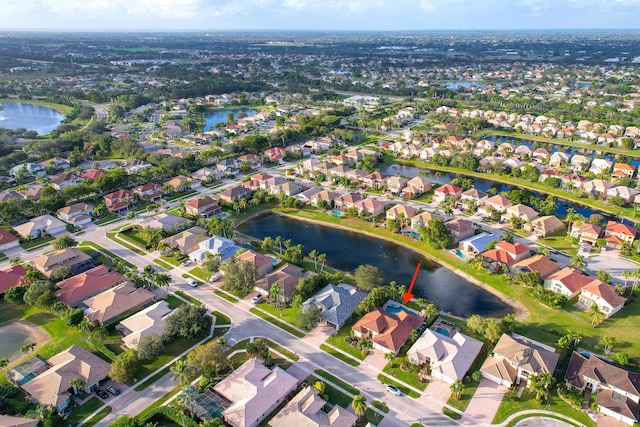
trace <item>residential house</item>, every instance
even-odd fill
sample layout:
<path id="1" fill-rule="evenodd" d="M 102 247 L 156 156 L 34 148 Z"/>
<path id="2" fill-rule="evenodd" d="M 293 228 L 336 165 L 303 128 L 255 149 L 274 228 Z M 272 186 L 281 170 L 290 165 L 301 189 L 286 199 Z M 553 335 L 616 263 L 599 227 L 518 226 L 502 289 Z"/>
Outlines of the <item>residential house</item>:
<path id="1" fill-rule="evenodd" d="M 553 261 L 541 254 L 537 254 L 532 257 L 526 258 L 512 265 L 513 271 L 526 273 L 531 272 L 537 272 L 541 278 L 545 279 L 552 274 L 558 271 L 562 268 L 561 265 Z"/>
<path id="2" fill-rule="evenodd" d="M 411 336 L 411 332 L 423 323 L 424 317 L 408 313 L 407 311 L 400 309 L 397 314 L 393 314 L 380 308 L 376 308 L 365 315 L 352 327 L 354 334 L 357 338 L 365 337 L 372 341 L 374 349 L 387 353 L 397 354 L 400 349 Z"/>
<path id="3" fill-rule="evenodd" d="M 497 343 L 492 353 L 486 360 L 480 369 L 482 376 L 496 383 L 508 387 L 514 384 L 529 384 L 531 375 L 545 373 L 553 375 L 560 356 L 550 347 L 521 336 L 503 334 Z"/>
<path id="4" fill-rule="evenodd" d="M 153 166 L 151 163 L 144 161 L 136 159 L 132 159 L 125 162 L 122 166 L 127 174 L 130 175 L 140 173 L 143 169 L 149 168 Z"/>
<path id="5" fill-rule="evenodd" d="M 66 224 L 53 216 L 47 214 L 33 218 L 29 221 L 23 224 L 13 227 L 18 234 L 24 238 L 31 238 L 33 239 L 38 238 L 45 234 L 54 235 L 66 231 Z"/>
<path id="6" fill-rule="evenodd" d="M 228 203 L 233 203 L 242 199 L 251 197 L 251 190 L 240 185 L 235 187 L 229 188 L 220 193 L 219 199 L 224 201 Z"/>
<path id="7" fill-rule="evenodd" d="M 588 223 L 587 221 L 582 223 L 574 223 L 572 227 L 571 233 L 571 237 L 575 238 L 579 238 L 580 244 L 588 243 L 594 246 L 602 231 L 602 227 Z"/>
<path id="8" fill-rule="evenodd" d="M 43 161 L 39 163 L 43 168 L 57 170 L 65 170 L 71 167 L 69 160 L 59 157 L 55 157 L 50 159 Z"/>
<path id="9" fill-rule="evenodd" d="M 83 202 L 79 202 L 72 205 L 61 208 L 57 210 L 57 217 L 64 221 L 78 227 L 85 225 L 92 222 L 92 218 L 94 206 L 88 204 Z"/>
<path id="10" fill-rule="evenodd" d="M 0 192 L 0 203 L 7 202 L 14 199 L 19 201 L 24 199 L 25 197 L 21 194 L 13 190 L 8 190 L 10 191 L 6 191 Z"/>
<path id="11" fill-rule="evenodd" d="M 508 266 L 528 257 L 530 254 L 530 248 L 518 242 L 512 243 L 505 240 L 496 243 L 493 249 L 483 252 L 482 255 L 489 263 L 494 262 L 500 264 L 504 264 Z"/>
<path id="12" fill-rule="evenodd" d="M 552 153 L 549 159 L 549 165 L 550 167 L 559 168 L 569 164 L 570 160 L 570 155 L 564 152 L 560 151 L 555 151 L 557 152 Z"/>
<path id="13" fill-rule="evenodd" d="M 490 213 L 492 211 L 505 212 L 507 208 L 512 206 L 511 201 L 504 196 L 500 195 L 496 195 L 487 199 L 481 209 L 486 213 Z"/>
<path id="14" fill-rule="evenodd" d="M 445 335 L 443 328 L 439 327 L 435 330 L 427 329 L 410 348 L 407 352 L 408 361 L 416 365 L 429 365 L 433 377 L 452 385 L 457 380 L 461 380 L 466 376 L 474 361 L 482 349 L 483 343 L 459 332 L 452 328 L 448 328 Z"/>
<path id="15" fill-rule="evenodd" d="M 117 191 L 103 196 L 103 199 L 108 210 L 114 213 L 120 214 L 128 210 L 130 205 L 133 201 L 133 193 L 129 190 L 119 190 Z"/>
<path id="16" fill-rule="evenodd" d="M 17 427 L 36 427 L 40 425 L 40 419 L 35 419 L 5 415 L 0 415 L 0 426 Z"/>
<path id="17" fill-rule="evenodd" d="M 222 413 L 224 421 L 234 427 L 255 427 L 270 414 L 277 407 L 286 400 L 286 396 L 295 389 L 299 380 L 279 367 L 271 369 L 266 368 L 261 360 L 257 358 L 252 358 L 246 362 L 213 387 L 214 391 L 231 403 Z"/>
<path id="18" fill-rule="evenodd" d="M 513 206 L 508 207 L 502 217 L 504 221 L 505 220 L 509 220 L 512 218 L 518 218 L 526 222 L 529 222 L 537 218 L 539 213 L 532 208 L 526 205 L 522 204 L 518 204 Z"/>
<path id="19" fill-rule="evenodd" d="M 397 204 L 392 207 L 386 211 L 386 220 L 393 220 L 402 218 L 404 222 L 408 221 L 412 218 L 418 213 L 418 209 L 411 206 L 401 204 Z"/>
<path id="20" fill-rule="evenodd" d="M 162 336 L 165 330 L 166 318 L 173 312 L 166 301 L 159 301 L 119 322 L 114 328 L 123 335 L 123 343 L 128 348 L 137 350 L 138 346 L 143 338 L 152 334 Z"/>
<path id="21" fill-rule="evenodd" d="M 456 244 L 462 240 L 469 238 L 475 234 L 475 227 L 473 223 L 465 219 L 456 218 L 449 221 L 445 223 L 446 228 L 448 229 L 453 239 L 453 243 Z"/>
<path id="22" fill-rule="evenodd" d="M 557 218 L 556 216 L 552 215 L 548 215 L 533 220 L 528 224 L 524 227 L 529 230 L 534 234 L 540 237 L 545 237 L 564 229 L 565 227 L 564 223 Z"/>
<path id="23" fill-rule="evenodd" d="M 132 190 L 139 200 L 143 200 L 149 203 L 154 203 L 159 202 L 162 198 L 162 188 L 159 184 L 153 183 L 147 183 L 134 187 Z"/>
<path id="24" fill-rule="evenodd" d="M 173 248 L 178 249 L 181 253 L 186 254 L 190 253 L 198 249 L 198 243 L 208 238 L 207 230 L 196 226 L 183 231 L 166 238 L 163 241 L 169 244 Z"/>
<path id="25" fill-rule="evenodd" d="M 171 186 L 174 191 L 185 191 L 190 189 L 193 190 L 197 188 L 201 187 L 201 182 L 197 180 L 187 176 L 179 175 L 165 182 L 163 186 Z"/>
<path id="26" fill-rule="evenodd" d="M 274 195 L 283 194 L 288 197 L 292 197 L 302 192 L 304 187 L 292 182 L 286 181 L 276 186 L 269 192 Z"/>
<path id="27" fill-rule="evenodd" d="M 46 276 L 50 277 L 53 271 L 58 267 L 63 266 L 70 267 L 72 271 L 72 274 L 77 274 L 92 268 L 95 264 L 92 258 L 87 254 L 77 249 L 68 248 L 47 253 L 32 260 L 31 264 Z"/>
<path id="28" fill-rule="evenodd" d="M 241 165 L 245 165 L 250 168 L 253 169 L 259 168 L 262 164 L 260 157 L 254 154 L 249 153 L 249 154 L 242 155 L 237 158 Z"/>
<path id="29" fill-rule="evenodd" d="M 620 246 L 624 243 L 630 245 L 634 242 L 637 232 L 636 228 L 629 225 L 624 224 L 613 221 L 609 221 L 606 226 L 604 235 L 608 242 L 611 241 L 612 245 L 619 245 L 615 239 L 610 239 L 613 237 L 617 238 L 621 242 Z"/>
<path id="30" fill-rule="evenodd" d="M 342 166 L 336 166 L 329 169 L 328 170 L 328 175 L 326 176 L 336 179 L 344 177 L 346 177 L 347 174 L 352 171 L 349 167 L 344 166 L 340 165 Z"/>
<path id="31" fill-rule="evenodd" d="M 84 300 L 83 301 L 85 315 L 88 320 L 95 325 L 104 325 L 130 312 L 138 311 L 153 302 L 155 296 L 151 292 L 144 288 L 138 288 L 132 283 L 128 281 Z"/>
<path id="32" fill-rule="evenodd" d="M 623 200 L 625 204 L 632 203 L 637 195 L 640 194 L 640 191 L 636 189 L 623 186 L 618 186 L 610 188 L 605 192 L 607 199 L 614 197 L 618 197 Z"/>
<path id="33" fill-rule="evenodd" d="M 278 269 L 268 274 L 263 278 L 255 282 L 255 290 L 264 295 L 269 297 L 271 290 L 271 288 L 277 284 L 280 288 L 279 299 L 285 303 L 291 300 L 294 296 L 295 287 L 300 279 L 304 278 L 304 276 L 301 268 L 292 264 L 286 263 Z"/>
<path id="34" fill-rule="evenodd" d="M 419 231 L 420 227 L 426 226 L 431 219 L 440 218 L 440 216 L 428 211 L 424 211 L 415 215 L 410 218 L 410 227 L 415 231 Z"/>
<path id="35" fill-rule="evenodd" d="M 315 306 L 321 310 L 320 316 L 325 323 L 335 327 L 337 331 L 346 323 L 350 320 L 355 309 L 366 296 L 366 292 L 360 290 L 352 286 L 345 284 L 336 285 L 330 284 L 319 291 L 313 296 L 303 303 L 303 307 Z"/>
<path id="36" fill-rule="evenodd" d="M 80 177 L 70 173 L 63 173 L 52 179 L 51 184 L 55 189 L 59 191 L 65 188 L 82 184 L 84 181 L 84 179 Z"/>
<path id="37" fill-rule="evenodd" d="M 349 171 L 345 174 L 345 177 L 351 181 L 352 183 L 356 183 L 358 184 L 362 183 L 365 177 L 368 176 L 367 172 L 357 169 Z"/>
<path id="38" fill-rule="evenodd" d="M 574 351 L 572 355 L 564 377 L 566 385 L 587 393 L 585 396 L 596 395 L 595 401 L 597 405 L 597 411 L 618 421 L 632 426 L 639 421 L 640 391 L 640 373 L 628 369 L 611 362 L 594 354 L 585 354 Z"/>
<path id="39" fill-rule="evenodd" d="M 209 218 L 212 216 L 218 215 L 222 213 L 222 208 L 218 205 L 217 201 L 209 197 L 205 197 L 200 199 L 190 199 L 184 203 L 185 209 L 186 214 L 196 217 L 200 217 Z"/>
<path id="40" fill-rule="evenodd" d="M 37 163 L 23 163 L 25 164 L 20 164 L 13 167 L 8 171 L 9 175 L 13 177 L 17 177 L 21 176 L 26 177 L 43 177 L 46 175 L 46 171 L 44 167 Z"/>
<path id="41" fill-rule="evenodd" d="M 585 170 L 590 167 L 591 162 L 591 158 L 583 155 L 578 154 L 571 157 L 569 168 L 576 172 L 581 172 Z"/>
<path id="42" fill-rule="evenodd" d="M 583 183 L 582 187 L 586 192 L 597 195 L 601 195 L 606 196 L 607 191 L 615 186 L 611 182 L 598 179 L 593 180 L 589 181 Z"/>
<path id="43" fill-rule="evenodd" d="M 323 190 L 319 187 L 312 187 L 296 195 L 295 198 L 302 203 L 302 204 L 307 205 L 311 204 L 311 201 L 312 197 L 322 191 Z"/>
<path id="44" fill-rule="evenodd" d="M 369 216 L 373 215 L 376 216 L 384 213 L 384 209 L 387 203 L 384 201 L 371 198 L 365 198 L 355 203 L 355 206 L 359 214 L 363 212 L 365 216 Z"/>
<path id="45" fill-rule="evenodd" d="M 483 232 L 481 233 L 460 241 L 458 247 L 459 249 L 467 254 L 473 255 L 477 255 L 486 250 L 490 242 L 497 241 L 496 235 L 484 232 Z"/>
<path id="46" fill-rule="evenodd" d="M 609 160 L 601 158 L 597 158 L 592 161 L 590 166 L 589 171 L 596 175 L 609 173 L 612 169 L 613 165 L 613 162 Z"/>
<path id="47" fill-rule="evenodd" d="M 198 242 L 198 248 L 192 252 L 188 253 L 190 259 L 196 262 L 204 262 L 208 253 L 214 255 L 219 255 L 222 262 L 234 256 L 241 248 L 234 243 L 233 240 L 217 236 L 213 236 L 205 239 Z"/>
<path id="48" fill-rule="evenodd" d="M 407 185 L 408 180 L 405 178 L 397 176 L 392 176 L 387 178 L 386 183 L 387 188 L 391 193 L 395 194 L 399 194 Z"/>
<path id="49" fill-rule="evenodd" d="M 419 176 L 407 181 L 406 186 L 402 191 L 403 195 L 404 196 L 409 198 L 418 196 L 431 190 L 432 186 L 431 182 L 423 177 Z"/>
<path id="50" fill-rule="evenodd" d="M 45 362 L 48 369 L 31 379 L 21 383 L 20 387 L 33 399 L 41 405 L 55 408 L 59 412 L 63 411 L 71 404 L 71 397 L 80 391 L 74 389 L 71 384 L 72 380 L 76 378 L 86 383 L 82 391 L 89 393 L 96 390 L 100 382 L 106 379 L 111 369 L 111 365 L 99 357 L 77 345 L 73 345 L 66 350 L 52 357 Z"/>
<path id="51" fill-rule="evenodd" d="M 461 188 L 451 184 L 446 184 L 434 190 L 434 201 L 439 203 L 445 201 L 446 197 L 451 197 L 455 200 L 458 200 L 461 196 L 462 190 Z"/>
<path id="52" fill-rule="evenodd" d="M 635 167 L 626 163 L 615 163 L 613 167 L 613 174 L 618 173 L 625 176 L 629 178 L 633 177 L 635 173 Z"/>
<path id="53" fill-rule="evenodd" d="M 461 193 L 461 197 L 460 200 L 463 206 L 467 206 L 472 202 L 476 207 L 480 207 L 485 203 L 488 198 L 488 194 L 482 191 L 478 190 L 474 188 L 471 188 Z"/>
<path id="54" fill-rule="evenodd" d="M 22 286 L 24 283 L 24 277 L 27 272 L 25 268 L 21 265 L 17 264 L 0 271 L 0 295 L 4 294 L 8 289 L 18 286 Z"/>
<path id="55" fill-rule="evenodd" d="M 340 197 L 339 193 L 327 190 L 322 190 L 314 194 L 311 198 L 311 205 L 317 207 L 318 207 L 318 203 L 322 200 L 322 201 L 326 202 L 327 206 L 331 206 L 336 198 Z"/>
<path id="56" fill-rule="evenodd" d="M 143 228 L 147 228 L 160 229 L 164 231 L 176 232 L 186 228 L 190 221 L 188 219 L 166 212 L 164 212 L 152 217 L 147 217 L 138 224 Z"/>
<path id="57" fill-rule="evenodd" d="M 109 271 L 108 267 L 104 265 L 100 265 L 91 269 L 61 281 L 55 285 L 60 289 L 55 292 L 55 296 L 62 302 L 70 307 L 79 307 L 84 299 L 88 298 L 113 287 L 128 281 L 126 277 L 115 271 Z"/>
<path id="58" fill-rule="evenodd" d="M 90 169 L 85 171 L 79 176 L 82 178 L 86 180 L 90 180 L 92 181 L 102 176 L 107 176 L 109 175 L 105 172 L 101 170 L 97 169 Z"/>
<path id="59" fill-rule="evenodd" d="M 231 158 L 219 161 L 216 165 L 216 169 L 220 175 L 215 174 L 221 178 L 225 176 L 225 175 L 229 176 L 233 176 L 237 175 L 239 171 L 240 163 L 235 159 Z"/>
<path id="60" fill-rule="evenodd" d="M 264 151 L 264 155 L 267 159 L 267 160 L 271 162 L 275 162 L 280 164 L 284 162 L 283 161 L 285 155 L 285 151 L 283 148 L 279 147 L 273 147 Z"/>
<path id="61" fill-rule="evenodd" d="M 626 301 L 627 300 L 618 294 L 614 286 L 605 283 L 598 280 L 594 280 L 582 289 L 578 299 L 578 302 L 587 308 L 591 307 L 591 305 L 596 304 L 601 311 L 609 318 L 623 308 Z"/>
<path id="62" fill-rule="evenodd" d="M 15 236 L 10 232 L 4 228 L 0 228 L 0 251 L 3 251 L 19 246 L 20 242 L 19 238 Z"/>
<path id="63" fill-rule="evenodd" d="M 372 189 L 376 189 L 383 188 L 386 184 L 386 180 L 388 177 L 388 175 L 378 171 L 376 171 L 365 176 L 362 181 L 365 186 Z"/>
<path id="64" fill-rule="evenodd" d="M 256 268 L 258 274 L 257 277 L 261 278 L 273 271 L 274 259 L 254 251 L 250 250 L 246 250 L 235 257 L 240 261 L 244 261 L 253 264 Z"/>
<path id="65" fill-rule="evenodd" d="M 203 182 L 211 182 L 220 179 L 224 177 L 224 173 L 218 171 L 208 167 L 204 167 L 193 172 L 192 177 L 197 180 Z"/>
<path id="66" fill-rule="evenodd" d="M 362 194 L 357 192 L 350 192 L 339 196 L 334 199 L 334 206 L 335 210 L 340 211 L 345 211 L 353 207 L 354 209 L 357 202 L 363 199 Z"/>
<path id="67" fill-rule="evenodd" d="M 544 281 L 544 287 L 554 292 L 565 296 L 570 299 L 576 296 L 586 286 L 595 280 L 600 281 L 585 275 L 581 271 L 568 267 L 566 267 L 548 276 Z"/>
<path id="68" fill-rule="evenodd" d="M 355 425 L 359 417 L 352 412 L 338 405 L 334 405 L 330 410 L 325 411 L 324 408 L 327 407 L 327 402 L 320 397 L 318 390 L 307 385 L 303 390 L 298 393 L 293 399 L 268 422 L 271 427 L 288 427 L 297 426 L 320 427 L 351 427 Z"/>

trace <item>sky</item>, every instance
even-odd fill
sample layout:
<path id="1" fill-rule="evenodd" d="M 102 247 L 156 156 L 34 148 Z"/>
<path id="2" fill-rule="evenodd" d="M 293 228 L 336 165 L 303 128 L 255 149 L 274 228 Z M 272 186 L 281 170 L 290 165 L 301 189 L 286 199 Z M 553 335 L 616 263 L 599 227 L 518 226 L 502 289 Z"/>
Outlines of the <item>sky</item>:
<path id="1" fill-rule="evenodd" d="M 639 29 L 640 0 L 2 0 L 0 7 L 0 30 L 86 30 L 101 31 L 152 30 L 169 31 L 192 30 L 344 30 L 348 31 L 447 30 L 481 29 L 486 30 L 539 29 Z"/>

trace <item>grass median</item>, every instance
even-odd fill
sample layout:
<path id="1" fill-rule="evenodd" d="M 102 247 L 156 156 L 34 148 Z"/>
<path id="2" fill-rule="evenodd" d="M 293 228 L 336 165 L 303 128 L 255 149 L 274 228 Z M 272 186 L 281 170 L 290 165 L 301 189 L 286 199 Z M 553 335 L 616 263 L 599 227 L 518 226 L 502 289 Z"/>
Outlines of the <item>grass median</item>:
<path id="1" fill-rule="evenodd" d="M 305 337 L 305 334 L 293 328 L 287 324 L 283 322 L 256 308 L 251 308 L 250 311 L 253 314 L 286 331 L 299 338 Z"/>

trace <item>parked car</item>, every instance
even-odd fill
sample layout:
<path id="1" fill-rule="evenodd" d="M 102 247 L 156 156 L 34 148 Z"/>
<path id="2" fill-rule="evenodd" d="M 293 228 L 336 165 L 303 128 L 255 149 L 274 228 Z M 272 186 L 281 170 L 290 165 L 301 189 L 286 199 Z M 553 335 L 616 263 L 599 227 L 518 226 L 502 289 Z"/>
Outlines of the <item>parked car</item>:
<path id="1" fill-rule="evenodd" d="M 398 387 L 391 385 L 387 385 L 386 388 L 387 391 L 394 394 L 401 397 L 402 393 Z"/>
<path id="2" fill-rule="evenodd" d="M 112 385 L 110 385 L 106 387 L 107 391 L 113 395 L 116 396 L 120 394 L 120 392 L 118 388 Z"/>
<path id="3" fill-rule="evenodd" d="M 257 304 L 261 302 L 263 299 L 263 298 L 262 294 L 257 294 L 259 295 L 254 296 L 251 301 L 253 304 Z"/>
<path id="4" fill-rule="evenodd" d="M 97 389 L 95 392 L 97 396 L 104 400 L 109 398 L 109 394 L 105 391 L 101 389 Z"/>
<path id="5" fill-rule="evenodd" d="M 190 260 L 187 260 L 183 261 L 180 265 L 184 267 L 184 266 L 188 266 L 190 264 Z"/>
<path id="6" fill-rule="evenodd" d="M 191 278 L 187 278 L 186 281 L 187 284 L 193 287 L 197 287 L 198 285 L 198 284 L 195 280 Z"/>

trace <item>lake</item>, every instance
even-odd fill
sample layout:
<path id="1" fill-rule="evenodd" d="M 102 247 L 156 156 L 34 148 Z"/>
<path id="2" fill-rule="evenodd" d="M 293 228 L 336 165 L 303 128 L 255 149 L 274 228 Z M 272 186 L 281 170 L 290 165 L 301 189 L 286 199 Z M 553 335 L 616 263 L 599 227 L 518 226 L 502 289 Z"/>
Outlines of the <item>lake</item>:
<path id="1" fill-rule="evenodd" d="M 258 111 L 252 108 L 237 108 L 233 109 L 227 109 L 215 111 L 206 115 L 205 119 L 206 121 L 204 129 L 205 131 L 210 130 L 215 127 L 219 123 L 227 123 L 227 114 L 232 113 L 234 117 L 234 120 L 236 120 L 238 114 L 242 112 L 248 117 L 255 115 Z"/>
<path id="2" fill-rule="evenodd" d="M 445 86 L 447 89 L 456 90 L 460 88 L 468 89 L 474 86 L 479 88 L 481 87 L 485 87 L 486 83 L 479 81 L 449 81 L 445 82 L 440 82 L 440 84 Z"/>
<path id="3" fill-rule="evenodd" d="M 0 127 L 14 130 L 22 128 L 35 131 L 40 135 L 44 135 L 50 132 L 59 126 L 65 116 L 52 108 L 39 105 L 15 102 L 3 102 L 0 104 L 4 107 L 0 112 Z"/>
<path id="4" fill-rule="evenodd" d="M 305 255 L 314 249 L 321 253 L 325 253 L 328 267 L 347 272 L 352 272 L 360 265 L 368 264 L 376 266 L 382 270 L 387 282 L 392 281 L 407 285 L 410 283 L 417 263 L 423 264 L 412 292 L 418 297 L 425 298 L 434 303 L 439 310 L 459 316 L 468 316 L 474 314 L 485 316 L 500 317 L 512 312 L 512 308 L 493 294 L 471 283 L 452 271 L 408 248 L 386 240 L 350 231 L 282 216 L 270 212 L 263 215 L 249 219 L 238 227 L 239 232 L 258 239 L 280 236 L 291 240 L 293 244 L 303 244 Z"/>
<path id="5" fill-rule="evenodd" d="M 9 324 L 0 328 L 0 359 L 5 358 L 11 358 L 12 355 L 19 352 L 21 347 L 26 344 L 30 338 L 29 332 L 22 328 Z"/>

